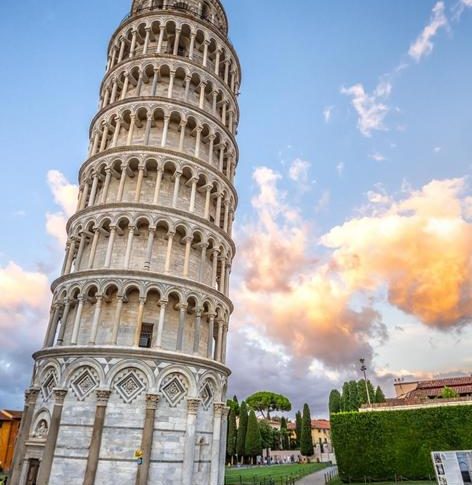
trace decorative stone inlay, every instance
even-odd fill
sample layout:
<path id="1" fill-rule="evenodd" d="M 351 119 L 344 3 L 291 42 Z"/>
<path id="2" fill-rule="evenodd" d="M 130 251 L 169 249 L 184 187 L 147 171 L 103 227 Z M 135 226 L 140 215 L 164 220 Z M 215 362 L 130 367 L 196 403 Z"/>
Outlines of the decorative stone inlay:
<path id="1" fill-rule="evenodd" d="M 85 370 L 79 370 L 77 374 L 79 375 L 74 379 L 72 381 L 71 387 L 78 400 L 82 401 L 86 399 L 99 385 L 98 380 L 94 372 L 89 368 L 85 368 Z"/>
<path id="2" fill-rule="evenodd" d="M 126 403 L 130 403 L 138 397 L 146 388 L 143 377 L 133 370 L 127 371 L 119 375 L 119 376 L 114 387 L 122 399 Z"/>
<path id="3" fill-rule="evenodd" d="M 187 396 L 188 386 L 184 377 L 180 374 L 174 373 L 167 376 L 161 385 L 161 391 L 171 407 L 175 407 Z"/>
<path id="4" fill-rule="evenodd" d="M 212 381 L 207 380 L 203 385 L 200 392 L 200 396 L 202 400 L 203 408 L 206 410 L 208 410 L 213 402 L 214 398 L 214 388 L 211 382 Z"/>
<path id="5" fill-rule="evenodd" d="M 49 400 L 52 394 L 54 389 L 57 385 L 57 380 L 56 375 L 54 371 L 50 371 L 47 375 L 42 385 L 41 386 L 41 392 L 44 400 L 47 401 Z"/>

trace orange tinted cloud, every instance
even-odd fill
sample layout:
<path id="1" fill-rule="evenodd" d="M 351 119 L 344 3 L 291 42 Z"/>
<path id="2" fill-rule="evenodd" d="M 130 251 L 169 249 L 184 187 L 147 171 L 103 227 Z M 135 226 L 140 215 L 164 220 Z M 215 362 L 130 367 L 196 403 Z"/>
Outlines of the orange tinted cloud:
<path id="1" fill-rule="evenodd" d="M 469 219 L 471 202 L 463 179 L 434 181 L 417 191 L 406 190 L 399 199 L 385 194 L 380 197 L 369 194 L 369 205 L 363 209 L 362 215 L 332 229 L 315 243 L 311 237 L 308 223 L 286 201 L 286 195 L 276 187 L 281 176 L 265 167 L 255 178 L 260 193 L 252 200 L 258 219 L 245 228 L 237 267 L 241 268 L 241 282 L 235 292 L 236 310 L 234 323 L 244 325 L 252 325 L 273 341 L 284 346 L 289 354 L 299 361 L 317 359 L 332 368 L 352 367 L 359 357 L 373 358 L 373 343 L 387 339 L 386 329 L 374 307 L 387 290 L 389 303 L 415 316 L 425 324 L 443 328 L 463 323 L 472 316 L 472 307 L 470 303 L 472 276 L 471 264 L 472 228 Z"/>

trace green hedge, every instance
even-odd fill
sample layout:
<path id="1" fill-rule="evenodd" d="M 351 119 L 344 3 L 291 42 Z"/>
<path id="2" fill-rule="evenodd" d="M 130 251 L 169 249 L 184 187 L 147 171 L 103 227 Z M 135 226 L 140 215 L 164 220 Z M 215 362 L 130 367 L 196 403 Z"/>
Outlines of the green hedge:
<path id="1" fill-rule="evenodd" d="M 472 449 L 472 406 L 452 406 L 398 411 L 337 413 L 331 416 L 332 438 L 338 463 L 340 477 L 344 481 L 364 481 L 364 476 L 374 480 L 392 480 L 395 475 L 401 475 L 411 480 L 426 479 L 434 475 L 430 452 L 438 450 L 461 450 Z"/>

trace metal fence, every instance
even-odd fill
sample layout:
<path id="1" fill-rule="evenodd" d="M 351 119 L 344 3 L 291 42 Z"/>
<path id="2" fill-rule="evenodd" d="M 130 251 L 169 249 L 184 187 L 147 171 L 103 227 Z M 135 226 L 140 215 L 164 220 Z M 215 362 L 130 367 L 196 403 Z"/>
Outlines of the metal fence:
<path id="1" fill-rule="evenodd" d="M 225 479 L 225 485 L 295 485 L 297 480 L 302 479 L 302 475 L 293 474 L 282 477 L 278 477 L 274 478 L 270 477 L 263 478 L 253 477 L 252 479 L 245 477 L 244 479 L 242 476 L 236 477 L 232 477 L 229 479 Z"/>

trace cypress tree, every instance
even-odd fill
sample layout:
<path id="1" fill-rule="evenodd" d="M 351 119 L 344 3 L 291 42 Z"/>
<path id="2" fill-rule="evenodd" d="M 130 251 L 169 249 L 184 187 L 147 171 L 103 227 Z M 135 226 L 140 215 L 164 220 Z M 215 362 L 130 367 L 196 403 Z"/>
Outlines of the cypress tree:
<path id="1" fill-rule="evenodd" d="M 237 435 L 237 453 L 243 462 L 246 455 L 245 450 L 245 446 L 248 423 L 248 416 L 247 407 L 245 401 L 242 401 L 240 408 L 240 414 L 239 427 Z"/>
<path id="2" fill-rule="evenodd" d="M 246 456 L 251 457 L 252 464 L 254 464 L 254 458 L 262 454 L 262 441 L 259 426 L 255 412 L 251 409 L 249 416 L 247 426 L 247 430 L 245 444 L 245 452 Z"/>
<path id="3" fill-rule="evenodd" d="M 351 404 L 350 397 L 350 387 L 348 382 L 343 383 L 342 396 L 342 411 L 346 412 L 351 410 L 350 408 Z"/>
<path id="4" fill-rule="evenodd" d="M 314 452 L 311 430 L 311 417 L 310 410 L 307 403 L 305 404 L 303 409 L 302 428 L 300 444 L 300 451 L 302 455 L 308 457 L 313 456 Z"/>
<path id="5" fill-rule="evenodd" d="M 381 388 L 378 386 L 375 392 L 375 403 L 382 403 L 386 402 L 386 399 L 384 394 Z"/>
<path id="6" fill-rule="evenodd" d="M 300 447 L 302 428 L 302 416 L 300 411 L 299 410 L 296 414 L 296 447 L 298 448 Z"/>
<path id="7" fill-rule="evenodd" d="M 237 450 L 237 434 L 236 417 L 236 413 L 231 408 L 228 417 L 228 422 L 227 445 L 227 454 L 233 464 L 233 458 L 236 454 Z"/>
<path id="8" fill-rule="evenodd" d="M 349 385 L 349 411 L 358 411 L 360 406 L 360 402 L 358 390 L 358 385 L 356 381 L 350 381 L 348 385 Z"/>
<path id="9" fill-rule="evenodd" d="M 329 398 L 329 410 L 330 414 L 332 414 L 337 413 L 341 411 L 341 395 L 338 390 L 335 389 L 331 391 Z"/>
<path id="10" fill-rule="evenodd" d="M 280 436 L 281 445 L 281 449 L 286 450 L 290 449 L 289 437 L 286 418 L 282 417 L 281 421 Z"/>

